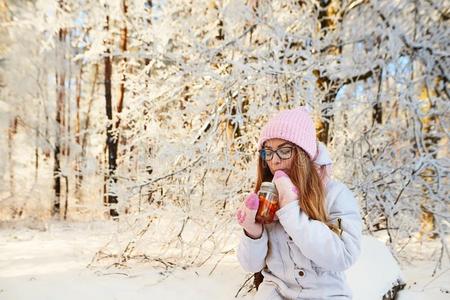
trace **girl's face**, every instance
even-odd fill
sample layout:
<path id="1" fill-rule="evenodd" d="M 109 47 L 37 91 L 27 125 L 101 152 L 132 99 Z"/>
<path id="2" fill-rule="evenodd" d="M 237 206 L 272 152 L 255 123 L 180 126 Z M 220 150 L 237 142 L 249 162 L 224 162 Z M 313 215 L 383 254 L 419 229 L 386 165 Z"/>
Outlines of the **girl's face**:
<path id="1" fill-rule="evenodd" d="M 293 160 L 294 154 L 294 150 L 295 146 L 291 143 L 282 139 L 276 138 L 274 139 L 267 140 L 264 144 L 262 149 L 265 155 L 266 164 L 267 163 L 272 174 L 274 174 L 276 170 L 281 170 L 290 176 L 290 172 Z"/>

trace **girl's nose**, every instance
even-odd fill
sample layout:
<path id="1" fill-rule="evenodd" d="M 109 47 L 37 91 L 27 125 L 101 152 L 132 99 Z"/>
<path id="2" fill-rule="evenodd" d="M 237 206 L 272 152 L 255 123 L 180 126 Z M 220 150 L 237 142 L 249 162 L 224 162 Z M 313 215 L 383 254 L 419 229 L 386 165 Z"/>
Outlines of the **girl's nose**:
<path id="1" fill-rule="evenodd" d="M 273 154 L 275 155 L 273 156 L 272 160 L 274 164 L 278 164 L 281 163 L 281 159 L 279 158 L 277 154 Z"/>

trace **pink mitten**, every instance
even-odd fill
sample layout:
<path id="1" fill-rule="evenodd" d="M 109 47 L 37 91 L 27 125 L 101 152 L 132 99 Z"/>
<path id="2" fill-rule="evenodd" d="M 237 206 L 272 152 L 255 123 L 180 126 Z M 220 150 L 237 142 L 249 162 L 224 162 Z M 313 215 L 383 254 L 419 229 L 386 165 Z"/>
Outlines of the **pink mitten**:
<path id="1" fill-rule="evenodd" d="M 261 224 L 255 222 L 255 217 L 258 209 L 259 203 L 259 199 L 256 193 L 250 193 L 246 198 L 244 202 L 238 210 L 237 209 L 236 216 L 239 224 L 251 238 L 259 238 L 262 234 L 263 229 Z"/>
<path id="2" fill-rule="evenodd" d="M 275 172 L 274 176 L 274 180 L 273 180 L 276 186 L 279 196 L 279 199 L 280 207 L 282 207 L 287 204 L 294 201 L 298 201 L 299 194 L 297 189 L 287 174 L 280 170 L 279 170 Z"/>

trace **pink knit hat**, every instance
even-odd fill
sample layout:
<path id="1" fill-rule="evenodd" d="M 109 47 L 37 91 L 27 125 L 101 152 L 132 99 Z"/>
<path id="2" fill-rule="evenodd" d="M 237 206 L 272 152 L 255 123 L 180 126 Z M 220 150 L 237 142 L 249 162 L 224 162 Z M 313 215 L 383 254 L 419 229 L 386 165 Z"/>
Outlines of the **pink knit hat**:
<path id="1" fill-rule="evenodd" d="M 332 160 L 325 145 L 317 140 L 315 127 L 308 108 L 302 106 L 295 109 L 282 111 L 273 116 L 263 128 L 258 143 L 258 150 L 261 149 L 265 141 L 275 138 L 280 138 L 295 144 L 303 149 L 309 156 L 319 170 L 321 166 L 324 168 L 320 173 L 325 185 L 332 172 Z"/>
<path id="2" fill-rule="evenodd" d="M 264 142 L 273 138 L 278 138 L 286 140 L 295 144 L 307 152 L 311 159 L 314 160 L 318 151 L 318 146 L 314 124 L 307 108 L 303 106 L 295 109 L 282 111 L 273 116 L 263 128 L 261 134 L 258 144 L 258 151 L 262 148 Z"/>

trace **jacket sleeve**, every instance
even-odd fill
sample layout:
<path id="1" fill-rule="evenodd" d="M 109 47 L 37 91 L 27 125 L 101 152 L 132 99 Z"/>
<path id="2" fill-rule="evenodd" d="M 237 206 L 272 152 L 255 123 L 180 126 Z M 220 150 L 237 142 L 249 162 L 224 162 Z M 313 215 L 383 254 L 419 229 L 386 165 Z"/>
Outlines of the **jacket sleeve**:
<path id="1" fill-rule="evenodd" d="M 265 259 L 267 254 L 268 248 L 268 235 L 264 227 L 262 235 L 259 239 L 253 239 L 249 237 L 242 231 L 242 235 L 238 246 L 237 255 L 238 260 L 243 269 L 248 272 L 253 272 L 253 273 L 261 271 L 266 265 Z"/>
<path id="2" fill-rule="evenodd" d="M 307 214 L 300 210 L 298 202 L 292 202 L 277 211 L 277 215 L 282 225 L 287 233 L 305 256 L 322 268 L 332 271 L 342 271 L 348 269 L 356 260 L 360 253 L 360 249 L 362 225 L 358 204 L 351 191 L 344 184 L 343 187 L 337 195 L 329 211 L 329 217 L 334 224 L 340 218 L 342 231 L 341 235 L 336 234 L 325 224 L 316 220 L 311 220 Z"/>

